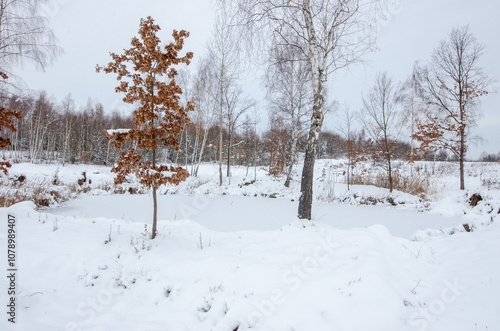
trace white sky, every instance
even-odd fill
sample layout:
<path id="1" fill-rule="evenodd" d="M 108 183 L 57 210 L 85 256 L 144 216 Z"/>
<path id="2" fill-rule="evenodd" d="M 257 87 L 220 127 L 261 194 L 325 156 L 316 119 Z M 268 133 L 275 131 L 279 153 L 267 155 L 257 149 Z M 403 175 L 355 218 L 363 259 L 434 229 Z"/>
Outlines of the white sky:
<path id="1" fill-rule="evenodd" d="M 189 0 L 183 1 L 161 0 L 53 0 L 54 5 L 46 8 L 50 23 L 65 52 L 46 72 L 36 72 L 31 68 L 26 68 L 22 76 L 31 88 L 46 91 L 60 101 L 70 92 L 77 104 L 83 106 L 89 98 L 102 103 L 106 109 L 128 109 L 121 102 L 121 96 L 113 92 L 117 82 L 113 76 L 95 73 L 95 64 L 108 64 L 110 51 L 119 53 L 130 45 L 130 39 L 137 34 L 140 18 L 151 15 L 162 29 L 162 40 L 169 40 L 173 29 L 187 29 L 191 34 L 183 50 L 194 52 L 195 57 L 203 53 L 212 28 L 213 12 L 210 0 Z M 425 63 L 440 40 L 445 39 L 453 27 L 468 24 L 478 40 L 486 44 L 486 52 L 481 61 L 485 70 L 497 83 L 500 79 L 500 0 L 391 0 L 398 5 L 391 15 L 393 19 L 384 23 L 377 38 L 378 51 L 366 56 L 367 63 L 363 66 L 356 66 L 330 77 L 330 97 L 349 104 L 352 110 L 358 110 L 362 93 L 372 86 L 375 74 L 379 71 L 388 71 L 396 82 L 404 80 L 411 72 L 415 60 Z M 483 117 L 475 133 L 488 140 L 478 146 L 471 146 L 468 157 L 477 158 L 483 150 L 492 153 L 500 153 L 500 95 L 491 92 L 482 102 Z M 325 128 L 335 129 L 335 114 L 326 117 Z M 491 89 L 500 90 L 496 82 Z"/>

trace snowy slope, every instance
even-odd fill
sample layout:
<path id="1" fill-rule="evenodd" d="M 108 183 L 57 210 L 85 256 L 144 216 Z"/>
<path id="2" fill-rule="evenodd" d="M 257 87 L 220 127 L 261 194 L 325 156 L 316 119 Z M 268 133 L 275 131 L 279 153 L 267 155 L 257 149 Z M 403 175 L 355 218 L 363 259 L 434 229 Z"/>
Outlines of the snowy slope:
<path id="1" fill-rule="evenodd" d="M 428 237 L 413 241 L 392 236 L 384 226 L 376 225 L 363 229 L 340 230 L 321 222 L 292 221 L 276 230 L 258 231 L 215 232 L 191 221 L 184 220 L 159 222 L 159 237 L 152 242 L 143 223 L 105 218 L 86 218 L 54 215 L 33 210 L 31 205 L 23 203 L 1 211 L 0 217 L 5 218 L 7 213 L 16 213 L 19 220 L 20 242 L 19 246 L 20 276 L 18 282 L 20 307 L 18 328 L 25 330 L 197 330 L 292 330 L 475 330 L 475 324 L 492 331 L 500 326 L 497 299 L 500 295 L 500 268 L 496 262 L 500 258 L 499 229 L 495 223 L 475 232 Z"/>

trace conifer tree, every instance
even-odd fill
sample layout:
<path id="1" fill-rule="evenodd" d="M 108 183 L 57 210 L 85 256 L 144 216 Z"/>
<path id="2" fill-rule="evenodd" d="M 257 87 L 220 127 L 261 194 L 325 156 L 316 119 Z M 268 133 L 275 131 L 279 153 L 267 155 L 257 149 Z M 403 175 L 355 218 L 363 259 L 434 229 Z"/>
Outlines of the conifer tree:
<path id="1" fill-rule="evenodd" d="M 179 54 L 189 33 L 183 30 L 179 31 L 174 30 L 172 34 L 174 41 L 163 47 L 157 33 L 161 29 L 150 16 L 146 19 L 141 19 L 139 31 L 139 38 L 134 37 L 131 42 L 131 48 L 124 51 L 122 55 L 110 53 L 113 61 L 104 67 L 97 66 L 97 72 L 114 73 L 121 84 L 115 89 L 117 93 L 124 93 L 123 102 L 139 106 L 133 112 L 135 128 L 123 130 L 106 130 L 107 138 L 114 141 L 114 148 L 122 148 L 126 142 L 133 142 L 134 147 L 120 153 L 120 157 L 113 167 L 112 172 L 116 173 L 115 184 L 123 183 L 127 175 L 132 174 L 139 178 L 142 185 L 152 189 L 153 201 L 153 216 L 152 239 L 156 237 L 157 211 L 157 201 L 156 194 L 157 188 L 164 184 L 178 184 L 189 176 L 189 172 L 181 167 L 162 165 L 158 160 L 157 149 L 161 145 L 179 150 L 178 136 L 184 126 L 189 123 L 188 112 L 194 109 L 193 102 L 189 102 L 183 107 L 180 102 L 181 89 L 175 81 L 177 74 L 175 67 L 180 64 L 189 65 L 194 53 L 188 52 L 183 57 Z M 144 159 L 137 149 L 151 151 L 151 159 Z"/>

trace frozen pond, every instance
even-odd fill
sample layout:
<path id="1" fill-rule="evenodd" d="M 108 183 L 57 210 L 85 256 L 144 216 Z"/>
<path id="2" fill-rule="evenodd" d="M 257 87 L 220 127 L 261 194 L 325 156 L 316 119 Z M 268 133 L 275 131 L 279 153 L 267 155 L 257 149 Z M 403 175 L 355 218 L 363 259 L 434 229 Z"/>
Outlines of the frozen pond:
<path id="1" fill-rule="evenodd" d="M 182 220 L 189 219 L 198 223 L 211 230 L 220 231 L 271 230 L 277 229 L 296 219 L 298 202 L 287 199 L 274 199 L 259 197 L 223 196 L 204 195 L 160 195 L 158 199 L 158 220 Z M 447 217 L 436 214 L 381 205 L 375 206 L 358 206 L 336 203 L 314 203 L 313 208 L 313 218 L 317 221 L 328 224 L 340 229 L 360 228 L 378 224 L 385 226 L 395 236 L 410 238 L 418 230 L 430 228 L 436 229 L 454 226 L 460 223 L 460 219 L 455 217 Z M 106 195 L 102 196 L 85 196 L 67 203 L 64 206 L 48 210 L 50 214 L 96 219 L 101 217 L 150 224 L 152 219 L 152 199 L 150 195 Z"/>

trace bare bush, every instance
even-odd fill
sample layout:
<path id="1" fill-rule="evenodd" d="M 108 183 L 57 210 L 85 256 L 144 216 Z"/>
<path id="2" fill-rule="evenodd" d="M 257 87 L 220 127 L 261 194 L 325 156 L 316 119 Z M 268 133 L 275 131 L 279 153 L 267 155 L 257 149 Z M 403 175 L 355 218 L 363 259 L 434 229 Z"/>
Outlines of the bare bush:
<path id="1" fill-rule="evenodd" d="M 75 184 L 76 185 L 62 185 L 60 184 L 54 185 L 51 180 L 25 180 L 21 183 L 15 178 L 11 179 L 3 179 L 1 183 L 0 196 L 0 207 L 9 207 L 17 203 L 27 201 L 32 201 L 39 208 L 46 208 L 61 204 L 66 201 L 76 198 L 79 194 L 84 193 L 90 189 L 84 190 Z"/>
<path id="2" fill-rule="evenodd" d="M 412 174 L 405 174 L 400 171 L 393 171 L 393 188 L 396 190 L 413 195 L 421 197 L 426 197 L 437 192 L 435 181 L 428 175 L 426 171 L 417 171 Z M 390 189 L 386 174 L 374 170 L 369 168 L 366 168 L 359 171 L 352 179 L 352 185 L 372 185 L 378 187 Z"/>

